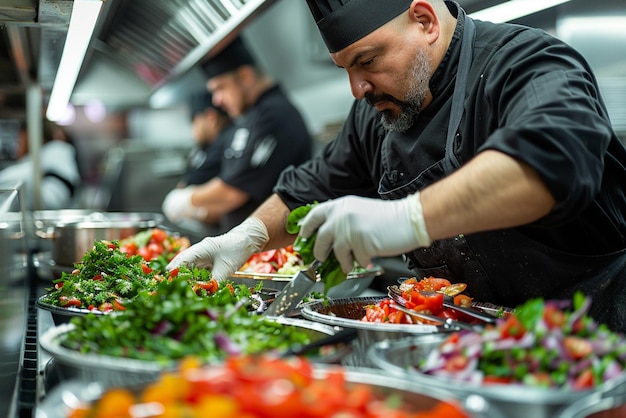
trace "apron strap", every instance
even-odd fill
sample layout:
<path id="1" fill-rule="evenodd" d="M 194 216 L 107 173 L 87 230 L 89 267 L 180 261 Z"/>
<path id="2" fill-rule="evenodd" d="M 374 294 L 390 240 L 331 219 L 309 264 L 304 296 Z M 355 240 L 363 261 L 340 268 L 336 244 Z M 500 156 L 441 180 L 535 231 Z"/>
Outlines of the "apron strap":
<path id="1" fill-rule="evenodd" d="M 454 152 L 454 141 L 464 110 L 464 102 L 466 86 L 472 59 L 473 42 L 475 33 L 475 27 L 473 22 L 468 16 L 464 14 L 464 28 L 459 63 L 452 100 L 452 104 L 447 134 L 446 145 L 446 155 L 443 161 L 446 167 L 446 171 L 450 173 L 461 165 L 460 164 Z"/>

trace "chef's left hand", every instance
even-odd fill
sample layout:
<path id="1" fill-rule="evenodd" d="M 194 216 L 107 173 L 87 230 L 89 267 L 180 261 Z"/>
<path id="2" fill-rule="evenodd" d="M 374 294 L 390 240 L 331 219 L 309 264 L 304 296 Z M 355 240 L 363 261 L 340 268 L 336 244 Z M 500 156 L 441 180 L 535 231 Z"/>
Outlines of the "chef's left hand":
<path id="1" fill-rule="evenodd" d="M 314 247 L 314 257 L 323 262 L 333 250 L 345 273 L 353 269 L 355 260 L 360 266 L 368 266 L 372 257 L 383 256 L 395 256 L 422 247 L 430 246 L 431 241 L 425 226 L 419 192 L 399 200 L 383 200 L 349 196 L 339 198 L 316 205 L 302 221 L 300 233 L 302 238 L 308 238 L 318 231 Z"/>
<path id="2" fill-rule="evenodd" d="M 195 186 L 189 186 L 184 188 L 178 188 L 174 189 L 167 194 L 162 204 L 162 211 L 169 220 L 173 222 L 177 222 L 183 219 L 192 219 L 201 221 L 205 219 L 207 215 L 207 210 L 203 208 L 192 205 L 192 195 L 195 189 Z"/>

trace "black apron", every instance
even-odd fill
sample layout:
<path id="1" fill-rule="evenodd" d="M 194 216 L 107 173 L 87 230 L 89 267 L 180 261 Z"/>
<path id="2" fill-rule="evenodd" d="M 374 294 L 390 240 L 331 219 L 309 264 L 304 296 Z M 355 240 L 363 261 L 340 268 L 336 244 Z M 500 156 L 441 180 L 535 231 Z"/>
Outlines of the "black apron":
<path id="1" fill-rule="evenodd" d="M 608 324 L 612 329 L 626 331 L 626 249 L 612 254 L 588 256 L 561 252 L 538 243 L 515 229 L 507 229 L 458 236 L 450 239 L 434 241 L 430 247 L 418 249 L 406 255 L 410 268 L 416 271 L 418 278 L 433 276 L 445 278 L 453 282 L 463 282 L 468 284 L 468 293 L 477 300 L 514 307 L 532 297 L 543 297 L 547 299 L 570 299 L 576 290 L 580 289 L 593 297 L 594 303 L 590 313 L 596 320 Z M 475 29 L 473 21 L 465 16 L 460 60 L 454 88 L 444 158 L 423 171 L 407 172 L 406 178 L 413 179 L 396 188 L 384 179 L 397 177 L 390 154 L 395 135 L 404 135 L 393 132 L 389 133 L 382 148 L 382 161 L 384 172 L 380 182 L 378 191 L 382 199 L 399 199 L 415 192 L 457 170 L 461 166 L 454 152 L 454 145 L 463 113 L 464 96 L 472 57 L 472 48 Z"/>

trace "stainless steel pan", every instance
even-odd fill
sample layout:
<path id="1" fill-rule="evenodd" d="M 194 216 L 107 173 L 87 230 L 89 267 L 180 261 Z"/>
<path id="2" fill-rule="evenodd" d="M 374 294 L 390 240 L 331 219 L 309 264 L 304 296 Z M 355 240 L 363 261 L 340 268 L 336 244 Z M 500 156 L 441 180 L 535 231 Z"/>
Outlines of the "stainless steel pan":
<path id="1" fill-rule="evenodd" d="M 82 259 L 85 253 L 91 249 L 97 240 L 120 240 L 136 234 L 141 231 L 160 226 L 164 219 L 163 215 L 156 213 L 101 213 L 97 220 L 61 221 L 56 223 L 51 233 L 47 232 L 46 238 L 51 239 L 52 243 L 51 254 L 52 262 L 58 266 L 71 266 Z"/>

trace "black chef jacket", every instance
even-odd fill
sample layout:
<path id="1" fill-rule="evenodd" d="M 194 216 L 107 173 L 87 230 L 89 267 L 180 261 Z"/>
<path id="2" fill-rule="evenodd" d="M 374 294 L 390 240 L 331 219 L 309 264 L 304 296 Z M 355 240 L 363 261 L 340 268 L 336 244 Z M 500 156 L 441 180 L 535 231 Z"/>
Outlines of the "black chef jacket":
<path id="1" fill-rule="evenodd" d="M 537 171 L 557 201 L 551 213 L 538 221 L 520 228 L 456 237 L 448 242 L 434 242 L 432 251 L 418 250 L 408 255 L 419 274 L 440 273 L 453 281 L 467 282 L 474 299 L 515 306 L 531 297 L 568 298 L 579 288 L 595 298 L 591 314 L 616 329 L 626 330 L 626 198 L 622 187 L 626 182 L 626 150 L 613 131 L 594 76 L 586 61 L 569 46 L 540 30 L 516 25 L 474 21 L 476 33 L 472 47 L 473 55 L 464 102 L 464 114 L 453 145 L 454 156 L 461 166 L 483 150 L 498 150 L 528 164 Z M 402 190 L 416 181 L 422 188 L 448 174 L 431 169 L 446 157 L 446 137 L 464 24 L 464 11 L 454 3 L 448 2 L 451 12 L 459 17 L 455 34 L 445 57 L 433 76 L 430 85 L 434 100 L 419 116 L 412 128 L 403 134 L 385 132 L 380 125 L 378 113 L 363 100 L 355 101 L 346 121 L 337 138 L 326 147 L 319 156 L 303 166 L 284 171 L 274 190 L 291 209 L 299 205 L 350 194 L 386 198 L 388 191 Z M 431 252 L 426 263 L 421 264 L 420 251 Z M 456 241 L 464 244 L 456 249 Z"/>
<path id="2" fill-rule="evenodd" d="M 216 177 L 220 172 L 224 150 L 230 142 L 235 131 L 234 125 L 230 124 L 224 128 L 212 142 L 201 147 L 194 147 L 188 157 L 186 172 L 182 176 L 180 182 L 185 185 L 200 185 Z"/>
<path id="3" fill-rule="evenodd" d="M 222 169 L 219 175 L 222 181 L 249 194 L 250 198 L 246 204 L 224 217 L 222 226 L 227 230 L 240 223 L 271 194 L 282 170 L 292 165 L 298 165 L 310 159 L 312 152 L 312 140 L 301 115 L 279 86 L 273 86 L 261 95 L 255 104 L 240 118 L 236 122 L 236 130 L 229 145 L 225 149 L 223 154 Z"/>

